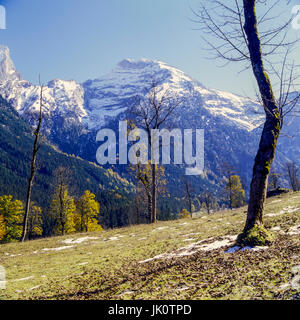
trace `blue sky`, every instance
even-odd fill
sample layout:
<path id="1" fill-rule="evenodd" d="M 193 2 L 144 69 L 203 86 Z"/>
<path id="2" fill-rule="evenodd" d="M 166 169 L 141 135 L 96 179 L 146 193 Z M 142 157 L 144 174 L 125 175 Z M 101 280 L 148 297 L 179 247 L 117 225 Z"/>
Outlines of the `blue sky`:
<path id="1" fill-rule="evenodd" d="M 239 66 L 233 65 L 223 68 L 218 67 L 219 63 L 205 59 L 201 46 L 199 31 L 194 30 L 197 26 L 188 19 L 193 17 L 190 7 L 196 8 L 198 1 L 193 0 L 52 0 L 0 0 L 0 4 L 5 5 L 7 12 L 7 30 L 0 30 L 0 43 L 8 46 L 17 68 L 25 79 L 37 83 L 39 72 L 44 83 L 54 78 L 73 79 L 82 82 L 88 79 L 92 79 L 109 72 L 117 63 L 125 58 L 143 58 L 157 59 L 179 68 L 208 87 L 221 89 L 244 95 L 252 95 L 254 84 L 253 76 L 246 72 L 238 75 Z M 300 5 L 300 0 L 292 3 Z"/>

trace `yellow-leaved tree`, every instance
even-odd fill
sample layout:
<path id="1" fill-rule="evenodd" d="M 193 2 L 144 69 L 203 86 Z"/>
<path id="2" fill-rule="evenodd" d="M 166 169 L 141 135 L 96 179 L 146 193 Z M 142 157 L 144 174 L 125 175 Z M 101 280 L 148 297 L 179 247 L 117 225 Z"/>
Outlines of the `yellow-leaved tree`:
<path id="1" fill-rule="evenodd" d="M 59 187 L 56 191 L 52 200 L 50 208 L 50 213 L 53 219 L 56 221 L 55 226 L 55 233 L 63 235 L 69 233 L 75 232 L 75 226 L 74 217 L 76 213 L 76 209 L 75 202 L 73 197 L 69 195 L 68 188 L 66 187 L 63 188 Z"/>
<path id="2" fill-rule="evenodd" d="M 180 220 L 181 219 L 182 219 L 191 217 L 191 213 L 186 209 L 183 209 L 179 214 L 178 216 Z"/>
<path id="3" fill-rule="evenodd" d="M 95 231 L 99 231 L 103 229 L 99 224 L 97 219 L 100 212 L 100 205 L 95 199 L 95 195 L 88 190 L 86 190 L 82 196 L 81 196 L 77 202 L 77 212 L 75 216 L 75 227 L 76 231 L 82 232 Z"/>
<path id="4" fill-rule="evenodd" d="M 238 175 L 230 175 L 226 187 L 226 189 L 229 195 L 230 204 L 230 208 L 237 208 L 243 206 L 245 203 L 245 192 L 243 188 L 242 184 Z"/>
<path id="5" fill-rule="evenodd" d="M 28 219 L 28 235 L 29 239 L 32 239 L 37 237 L 42 236 L 43 230 L 42 210 L 41 208 L 35 205 L 33 205 L 30 210 L 30 211 Z"/>
<path id="6" fill-rule="evenodd" d="M 5 220 L 3 215 L 0 215 L 0 242 L 3 239 L 6 233 L 6 225 Z"/>
<path id="7" fill-rule="evenodd" d="M 5 195 L 0 197 L 0 217 L 2 217 L 0 221 L 0 234 L 2 234 L 2 238 L 0 235 L 0 242 L 10 242 L 14 240 L 19 240 L 22 233 L 22 229 L 21 225 L 23 217 L 24 211 L 23 205 L 21 201 L 17 200 L 13 201 L 13 197 L 10 195 Z"/>

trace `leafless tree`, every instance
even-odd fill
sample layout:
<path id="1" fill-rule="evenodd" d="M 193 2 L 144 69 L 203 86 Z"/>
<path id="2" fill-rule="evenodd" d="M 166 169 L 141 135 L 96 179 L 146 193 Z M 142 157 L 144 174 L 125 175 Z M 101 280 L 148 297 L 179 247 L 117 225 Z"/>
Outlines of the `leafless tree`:
<path id="1" fill-rule="evenodd" d="M 58 223 L 61 227 L 61 234 L 64 235 L 65 233 L 65 229 L 67 222 L 67 216 L 68 202 L 69 198 L 67 197 L 66 199 L 66 193 L 68 193 L 69 187 L 71 185 L 72 177 L 72 171 L 68 168 L 60 166 L 54 172 L 54 177 L 53 186 L 55 189 L 55 197 L 57 200 L 57 208 L 54 209 L 57 210 L 57 215 L 56 220 L 57 218 Z"/>
<path id="2" fill-rule="evenodd" d="M 299 171 L 295 163 L 294 162 L 290 162 L 286 164 L 287 176 L 291 187 L 293 191 L 299 191 L 300 189 L 300 181 L 298 176 L 299 172 Z"/>
<path id="3" fill-rule="evenodd" d="M 221 173 L 225 176 L 227 183 L 226 181 L 226 186 L 225 188 L 229 198 L 229 208 L 231 209 L 233 208 L 232 204 L 233 200 L 233 196 L 232 183 L 231 177 L 236 174 L 236 170 L 235 170 L 234 166 L 233 166 L 226 162 L 223 162 L 221 167 L 220 169 Z"/>
<path id="4" fill-rule="evenodd" d="M 239 237 L 240 242 L 246 242 L 248 232 L 254 227 L 263 227 L 263 217 L 268 181 L 271 165 L 274 160 L 277 142 L 282 128 L 284 116 L 294 110 L 299 98 L 299 94 L 291 94 L 297 84 L 298 76 L 296 69 L 297 65 L 293 62 L 290 54 L 298 42 L 298 38 L 292 39 L 289 35 L 290 26 L 293 18 L 290 14 L 285 20 L 284 13 L 278 13 L 279 4 L 286 1 L 276 0 L 272 1 L 260 0 L 239 0 L 223 1 L 213 0 L 200 5 L 200 9 L 194 12 L 202 32 L 202 37 L 210 53 L 214 54 L 213 58 L 222 59 L 227 64 L 233 62 L 242 62 L 246 70 L 252 69 L 258 88 L 258 93 L 265 115 L 265 121 L 257 154 L 255 160 L 250 191 L 250 197 L 246 222 L 243 233 Z"/>
<path id="5" fill-rule="evenodd" d="M 273 170 L 271 170 L 269 177 L 269 181 L 268 183 L 270 192 L 272 190 L 277 190 L 279 187 L 279 185 L 281 174 L 278 173 Z"/>
<path id="6" fill-rule="evenodd" d="M 193 209 L 193 188 L 190 182 L 186 176 L 184 176 L 184 185 L 186 196 L 186 200 L 188 204 L 189 208 L 189 211 L 192 217 Z"/>
<path id="7" fill-rule="evenodd" d="M 30 211 L 31 198 L 32 190 L 34 179 L 36 172 L 36 160 L 38 151 L 40 147 L 39 144 L 39 140 L 42 123 L 43 115 L 42 116 L 43 96 L 43 86 L 41 86 L 40 91 L 40 103 L 39 116 L 37 125 L 36 129 L 34 133 L 35 138 L 34 141 L 31 161 L 31 165 L 30 176 L 28 180 L 27 194 L 26 201 L 25 211 L 23 221 L 23 225 L 22 234 L 20 240 L 22 242 L 24 242 L 26 238 L 28 225 L 28 219 Z"/>
<path id="8" fill-rule="evenodd" d="M 208 214 L 210 214 L 213 208 L 215 201 L 213 194 L 210 191 L 206 190 L 200 196 L 200 202 L 204 205 L 206 209 Z"/>
<path id="9" fill-rule="evenodd" d="M 144 90 L 148 92 L 144 97 L 137 97 L 137 101 L 129 111 L 128 116 L 133 118 L 131 120 L 135 123 L 137 127 L 143 129 L 147 132 L 149 144 L 151 151 L 151 155 L 153 155 L 151 134 L 152 130 L 157 130 L 167 125 L 176 108 L 181 104 L 181 99 L 177 96 L 168 90 L 164 90 L 159 84 L 159 81 L 152 79 L 150 86 L 151 87 Z M 150 219 L 151 223 L 156 222 L 157 194 L 157 171 L 158 167 L 157 164 L 151 163 L 151 181 L 147 178 L 150 181 L 142 181 L 142 183 L 150 184 L 151 194 L 147 191 L 148 197 L 151 198 L 151 215 Z M 149 211 L 150 209 L 150 203 L 149 205 Z M 140 176 L 144 179 L 145 177 Z"/>

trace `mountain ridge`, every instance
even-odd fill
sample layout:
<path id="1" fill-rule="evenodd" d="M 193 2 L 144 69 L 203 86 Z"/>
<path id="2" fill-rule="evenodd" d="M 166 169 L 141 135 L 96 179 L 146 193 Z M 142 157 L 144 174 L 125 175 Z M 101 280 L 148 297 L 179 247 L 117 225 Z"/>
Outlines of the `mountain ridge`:
<path id="1" fill-rule="evenodd" d="M 104 127 L 118 130 L 118 121 L 126 119 L 127 113 L 136 100 L 136 96 L 145 96 L 150 89 L 152 80 L 156 81 L 161 92 L 168 90 L 172 94 L 181 96 L 182 105 L 177 109 L 172 118 L 172 124 L 173 128 L 190 129 L 205 129 L 205 176 L 211 186 L 220 189 L 225 182 L 222 170 L 222 164 L 226 162 L 232 165 L 245 182 L 247 189 L 251 178 L 254 157 L 258 146 L 261 129 L 265 116 L 262 107 L 256 102 L 248 98 L 219 90 L 206 88 L 202 83 L 191 78 L 182 71 L 163 62 L 143 58 L 142 60 L 124 59 L 109 73 L 92 80 L 88 80 L 80 84 L 73 80 L 66 80 L 56 79 L 49 82 L 45 89 L 44 96 L 44 130 L 48 138 L 64 152 L 78 156 L 89 161 L 96 162 L 96 151 L 98 146 L 96 142 L 96 134 L 98 130 Z M 0 69 L 7 71 L 7 66 L 12 68 L 7 77 L 0 73 L 0 94 L 11 103 L 21 116 L 31 123 L 33 114 L 39 109 L 39 87 L 21 79 L 15 72 L 15 68 L 9 56 L 9 50 L 2 46 Z M 284 133 L 279 140 L 275 164 L 276 170 L 283 170 L 285 163 L 292 160 L 300 166 L 300 146 L 298 142 L 300 127 L 300 121 L 296 118 L 290 117 L 284 126 Z M 202 178 L 194 183 L 200 191 L 207 187 Z M 170 175 L 180 176 L 181 169 Z M 178 183 L 172 177 L 173 185 Z"/>

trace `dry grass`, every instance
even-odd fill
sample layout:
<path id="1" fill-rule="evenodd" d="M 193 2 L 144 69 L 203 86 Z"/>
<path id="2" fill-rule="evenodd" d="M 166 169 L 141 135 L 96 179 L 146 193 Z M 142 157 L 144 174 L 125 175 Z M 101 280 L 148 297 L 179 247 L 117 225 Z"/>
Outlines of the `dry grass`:
<path id="1" fill-rule="evenodd" d="M 278 299 L 290 299 L 299 298 L 300 290 L 297 286 L 298 276 L 295 267 L 300 265 L 300 241 L 296 226 L 300 225 L 300 193 L 291 193 L 268 199 L 266 209 L 266 227 L 273 230 L 276 240 L 269 249 L 255 252 L 251 250 L 226 253 L 228 246 L 208 251 L 197 250 L 190 255 L 173 255 L 177 252 L 186 252 L 182 248 L 209 238 L 204 244 L 221 240 L 224 235 L 237 235 L 244 225 L 246 207 L 233 211 L 223 211 L 211 215 L 199 214 L 197 218 L 166 222 L 160 222 L 154 225 L 143 225 L 95 233 L 71 235 L 38 240 L 25 243 L 13 243 L 0 246 L 0 264 L 7 269 L 7 290 L 0 290 L 0 298 L 5 299 Z M 139 262 L 156 256 L 164 253 L 163 257 L 144 263 Z M 64 242 L 68 239 L 73 239 L 76 243 Z M 172 253 L 168 257 L 165 253 Z"/>

